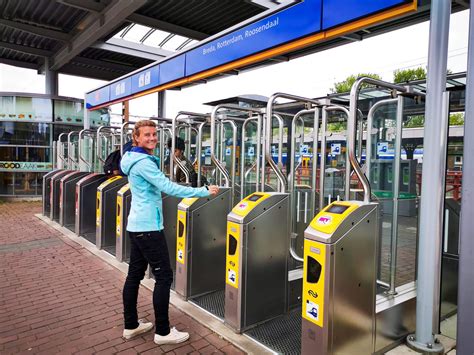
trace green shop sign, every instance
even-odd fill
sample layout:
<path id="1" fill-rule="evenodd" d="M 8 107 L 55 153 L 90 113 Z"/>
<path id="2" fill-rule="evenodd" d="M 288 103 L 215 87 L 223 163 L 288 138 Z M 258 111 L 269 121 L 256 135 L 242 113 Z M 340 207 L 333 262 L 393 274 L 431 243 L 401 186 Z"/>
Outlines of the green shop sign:
<path id="1" fill-rule="evenodd" d="M 22 171 L 41 172 L 45 172 L 53 170 L 53 164 L 49 162 L 16 162 L 4 161 L 0 161 L 0 171 Z"/>

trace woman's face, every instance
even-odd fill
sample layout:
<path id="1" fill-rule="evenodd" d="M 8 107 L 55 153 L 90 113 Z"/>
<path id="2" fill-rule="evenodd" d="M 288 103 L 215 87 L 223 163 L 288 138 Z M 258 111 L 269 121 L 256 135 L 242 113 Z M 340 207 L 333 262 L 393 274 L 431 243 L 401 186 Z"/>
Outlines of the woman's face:
<path id="1" fill-rule="evenodd" d="M 158 141 L 157 136 L 156 127 L 145 126 L 139 128 L 139 135 L 134 137 L 137 143 L 137 146 L 142 148 L 146 150 L 150 153 L 152 153 L 156 146 Z"/>

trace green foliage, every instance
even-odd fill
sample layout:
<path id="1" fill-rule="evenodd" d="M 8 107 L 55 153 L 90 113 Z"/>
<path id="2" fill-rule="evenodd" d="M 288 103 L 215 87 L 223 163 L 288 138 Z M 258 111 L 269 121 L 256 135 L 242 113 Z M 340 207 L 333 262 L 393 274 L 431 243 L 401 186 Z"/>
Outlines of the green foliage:
<path id="1" fill-rule="evenodd" d="M 340 132 L 346 130 L 347 124 L 346 122 L 333 122 L 327 124 L 327 130 L 330 132 Z"/>
<path id="2" fill-rule="evenodd" d="M 410 116 L 408 120 L 403 127 L 407 128 L 411 128 L 424 127 L 424 122 L 425 118 L 424 115 L 418 115 L 414 116 Z M 457 112 L 459 113 L 451 113 L 449 119 L 449 125 L 452 126 L 459 126 L 464 125 L 464 113 Z"/>
<path id="3" fill-rule="evenodd" d="M 459 112 L 457 113 L 451 113 L 450 116 L 449 121 L 449 125 L 452 126 L 464 125 L 464 113 Z"/>
<path id="4" fill-rule="evenodd" d="M 351 75 L 344 80 L 340 82 L 334 83 L 334 88 L 330 89 L 332 93 L 341 93 L 350 92 L 352 86 L 359 77 L 370 77 L 376 79 L 381 80 L 381 78 L 378 74 L 366 73 L 362 73 L 355 75 Z M 361 88 L 366 88 L 372 86 L 369 84 L 362 84 Z"/>
<path id="5" fill-rule="evenodd" d="M 424 125 L 424 119 L 425 119 L 424 115 L 418 115 L 414 116 L 410 116 L 405 124 L 404 128 L 412 128 L 423 127 Z"/>
<path id="6" fill-rule="evenodd" d="M 422 67 L 417 67 L 419 68 L 411 69 L 402 69 L 396 70 L 394 71 L 394 75 L 393 82 L 396 83 L 404 83 L 409 81 L 425 79 L 427 74 L 426 70 Z"/>

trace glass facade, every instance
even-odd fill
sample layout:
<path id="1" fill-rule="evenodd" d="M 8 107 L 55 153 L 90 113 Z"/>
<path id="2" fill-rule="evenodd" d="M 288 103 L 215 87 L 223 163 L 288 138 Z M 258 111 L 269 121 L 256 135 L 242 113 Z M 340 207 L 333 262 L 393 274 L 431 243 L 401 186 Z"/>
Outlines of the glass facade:
<path id="1" fill-rule="evenodd" d="M 0 93 L 0 196 L 37 196 L 42 194 L 42 176 L 53 168 L 53 141 L 57 140 L 59 134 L 83 129 L 84 111 L 83 101 L 79 99 L 56 97 L 51 97 L 47 95 L 39 95 Z M 109 118 L 108 109 L 90 112 L 90 122 L 92 128 L 109 124 Z"/>

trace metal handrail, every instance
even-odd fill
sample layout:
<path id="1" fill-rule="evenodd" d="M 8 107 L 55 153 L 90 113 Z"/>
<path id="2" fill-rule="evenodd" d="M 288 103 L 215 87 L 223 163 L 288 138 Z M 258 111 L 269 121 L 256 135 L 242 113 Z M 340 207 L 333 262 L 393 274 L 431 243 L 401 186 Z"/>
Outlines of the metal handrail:
<path id="1" fill-rule="evenodd" d="M 123 155 L 123 147 L 125 142 L 124 141 L 124 128 L 129 125 L 131 124 L 135 124 L 137 122 L 133 122 L 129 121 L 130 122 L 124 122 L 120 127 L 120 152 L 122 157 Z M 133 136 L 132 139 L 133 141 Z"/>
<path id="2" fill-rule="evenodd" d="M 348 148 L 349 160 L 351 165 L 363 186 L 364 194 L 364 203 L 369 203 L 371 195 L 371 188 L 368 180 L 361 168 L 356 158 L 355 145 L 356 127 L 358 104 L 358 94 L 363 83 L 373 84 L 377 86 L 395 90 L 404 93 L 408 91 L 406 87 L 367 77 L 360 77 L 353 85 L 350 94 L 350 106 L 349 112 L 350 112 L 347 126 L 348 130 Z M 346 199 L 349 200 L 349 187 L 346 191 Z M 350 179 L 350 176 L 345 177 Z M 350 168 L 349 170 L 349 176 L 350 174 Z"/>
<path id="3" fill-rule="evenodd" d="M 270 98 L 267 103 L 266 112 L 265 147 L 265 156 L 266 162 L 270 165 L 271 169 L 275 172 L 280 183 L 281 188 L 281 192 L 286 192 L 287 181 L 286 177 L 278 166 L 274 162 L 271 156 L 271 146 L 270 141 L 272 125 L 273 109 L 273 105 L 275 100 L 279 97 L 301 102 L 312 103 L 316 105 L 320 104 L 318 100 L 301 97 L 299 96 L 282 93 L 274 93 Z M 262 191 L 264 191 L 264 166 L 262 169 Z"/>
<path id="4" fill-rule="evenodd" d="M 206 114 L 205 114 L 186 111 L 179 111 L 176 116 L 172 119 L 172 126 L 171 130 L 172 132 L 171 141 L 172 139 L 170 155 L 174 152 L 176 145 L 176 137 L 177 122 L 180 117 L 184 115 L 194 117 L 198 117 L 202 118 L 206 120 L 210 116 Z M 175 181 L 174 161 L 175 160 L 170 158 L 170 180 Z"/>
<path id="5" fill-rule="evenodd" d="M 98 160 L 102 163 L 106 163 L 105 162 L 106 159 L 103 159 L 100 153 L 102 148 L 101 137 L 102 131 L 105 130 L 113 134 L 114 127 L 108 126 L 102 126 L 97 129 L 97 133 L 96 138 L 97 136 L 96 152 L 96 156 Z"/>
<path id="6" fill-rule="evenodd" d="M 70 131 L 67 136 L 68 154 L 68 164 L 67 168 L 69 169 L 73 169 L 73 162 L 79 164 L 79 162 L 78 160 L 74 161 L 74 160 L 72 157 L 72 151 L 73 153 L 71 137 L 76 134 L 79 134 L 79 131 Z"/>
<path id="7" fill-rule="evenodd" d="M 315 107 L 317 108 L 301 110 L 293 117 L 291 127 L 291 151 L 289 180 L 288 185 L 290 193 L 290 205 L 292 210 L 294 208 L 295 200 L 295 177 L 294 177 L 297 167 L 295 167 L 296 143 L 296 123 L 299 119 L 303 124 L 303 132 L 304 130 L 304 121 L 302 117 L 303 115 L 312 114 L 319 115 L 319 107 Z M 297 238 L 295 220 L 292 213 L 290 213 L 291 238 L 290 243 L 290 255 L 297 261 L 304 262 L 303 258 L 299 256 L 294 248 L 294 242 Z M 315 143 L 313 140 L 313 166 L 315 166 L 317 161 L 317 150 L 314 150 L 314 143 L 317 147 L 317 139 Z M 314 184 L 312 187 L 312 195 L 314 195 L 316 188 Z M 316 121 L 313 127 L 317 127 L 319 120 L 315 118 Z M 299 213 L 299 205 L 296 209 L 297 213 Z M 317 138 L 317 132 L 316 133 L 315 132 Z"/>
<path id="8" fill-rule="evenodd" d="M 65 143 L 67 144 L 67 133 L 63 132 L 64 133 L 59 134 L 58 139 L 56 143 L 57 149 L 57 159 L 58 157 L 61 161 L 62 162 L 61 167 L 65 167 L 67 164 L 66 165 L 65 155 L 63 142 L 62 142 L 61 143 L 61 138 L 64 136 L 66 136 L 66 142 L 64 142 Z M 58 168 L 58 162 L 57 160 L 56 165 Z"/>
<path id="9" fill-rule="evenodd" d="M 201 175 L 202 177 L 201 166 L 202 146 L 202 132 L 204 127 L 208 122 L 206 121 L 199 124 L 198 129 L 196 152 L 197 160 L 197 175 L 198 173 L 197 179 L 197 183 L 198 187 L 201 187 Z"/>
<path id="10" fill-rule="evenodd" d="M 94 133 L 96 132 L 90 129 L 84 129 L 79 132 L 78 145 L 78 149 L 79 165 L 81 161 L 87 166 L 87 169 L 89 172 L 92 171 L 93 167 L 93 163 L 92 162 L 88 162 L 82 155 L 81 153 L 82 151 L 82 142 L 83 136 L 86 132 L 87 134 Z"/>
<path id="11" fill-rule="evenodd" d="M 395 99 L 387 99 L 376 102 L 370 109 L 367 116 L 367 126 L 366 149 L 366 164 L 365 162 L 366 167 L 365 171 L 367 178 L 370 183 L 371 171 L 371 167 L 372 145 L 372 129 L 374 116 L 376 111 L 382 106 L 386 105 L 390 105 L 398 102 L 398 99 L 394 98 Z"/>
<path id="12" fill-rule="evenodd" d="M 234 121 L 230 120 L 226 119 L 228 120 L 222 120 L 222 125 L 229 124 L 232 128 L 233 139 L 232 146 L 232 153 L 231 174 L 231 205 L 233 206 L 235 203 L 234 198 L 235 180 L 236 166 L 237 134 L 237 126 Z"/>
<path id="13" fill-rule="evenodd" d="M 215 106 L 212 111 L 211 116 L 211 144 L 210 148 L 211 152 L 211 160 L 215 165 L 220 172 L 224 176 L 225 182 L 225 187 L 229 187 L 230 178 L 227 171 L 223 165 L 216 156 L 215 151 L 215 146 L 214 142 L 216 141 L 216 117 L 219 110 L 224 108 L 229 109 L 233 109 L 244 112 L 249 112 L 258 113 L 261 111 L 256 109 L 250 108 L 241 107 L 237 105 L 225 104 L 221 104 Z"/>
<path id="14" fill-rule="evenodd" d="M 242 145 L 241 154 L 241 197 L 245 196 L 244 195 L 244 188 L 247 177 L 251 170 L 257 165 L 256 185 L 256 189 L 258 192 L 259 180 L 259 174 L 260 150 L 257 151 L 256 159 L 250 168 L 244 173 L 245 167 L 245 143 L 247 138 L 246 135 L 246 129 L 248 124 L 254 122 L 252 121 L 257 121 L 257 149 L 260 145 L 260 137 L 261 133 L 259 129 L 261 122 L 261 115 L 257 115 L 259 116 L 254 116 L 247 118 L 244 122 L 242 126 L 242 132 L 241 147 Z"/>

